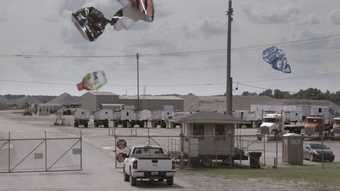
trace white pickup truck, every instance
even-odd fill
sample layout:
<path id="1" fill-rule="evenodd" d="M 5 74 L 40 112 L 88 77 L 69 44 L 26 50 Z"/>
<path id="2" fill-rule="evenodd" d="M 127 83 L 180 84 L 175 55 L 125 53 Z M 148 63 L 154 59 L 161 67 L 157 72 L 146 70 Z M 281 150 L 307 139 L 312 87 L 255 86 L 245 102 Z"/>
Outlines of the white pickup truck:
<path id="1" fill-rule="evenodd" d="M 174 181 L 174 176 L 176 171 L 175 168 L 175 161 L 169 158 L 169 156 L 165 154 L 162 148 L 157 146 L 151 146 L 136 146 L 131 149 L 128 157 L 124 161 L 123 173 L 124 175 L 124 181 L 130 181 L 131 186 L 136 186 L 137 180 L 142 180 L 146 179 L 152 181 L 156 180 L 160 182 L 166 180 L 168 185 L 173 185 Z"/>

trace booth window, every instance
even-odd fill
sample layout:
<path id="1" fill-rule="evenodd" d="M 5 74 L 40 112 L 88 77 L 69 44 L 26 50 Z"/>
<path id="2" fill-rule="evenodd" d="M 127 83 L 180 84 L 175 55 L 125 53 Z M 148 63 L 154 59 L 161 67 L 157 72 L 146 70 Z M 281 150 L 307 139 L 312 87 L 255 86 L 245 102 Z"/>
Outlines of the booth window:
<path id="1" fill-rule="evenodd" d="M 225 126 L 223 125 L 216 125 L 215 128 L 215 135 L 217 139 L 225 139 Z"/>
<path id="2" fill-rule="evenodd" d="M 204 137 L 204 125 L 202 124 L 194 124 L 193 127 L 193 136 Z"/>

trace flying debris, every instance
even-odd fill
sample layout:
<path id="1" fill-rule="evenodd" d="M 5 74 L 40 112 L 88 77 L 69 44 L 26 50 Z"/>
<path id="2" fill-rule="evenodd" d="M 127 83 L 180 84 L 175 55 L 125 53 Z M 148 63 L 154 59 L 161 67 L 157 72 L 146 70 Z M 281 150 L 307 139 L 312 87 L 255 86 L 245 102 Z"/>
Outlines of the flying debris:
<path id="1" fill-rule="evenodd" d="M 97 90 L 99 89 L 107 83 L 107 79 L 105 74 L 104 71 L 96 71 L 91 73 L 86 74 L 82 80 L 83 81 L 76 85 L 78 86 L 77 87 L 78 91 L 87 90 Z"/>
<path id="2" fill-rule="evenodd" d="M 86 7 L 79 10 L 72 14 L 72 21 L 83 36 L 86 40 L 92 41 L 96 40 L 104 31 L 107 24 L 111 24 L 115 30 L 121 30 L 123 29 L 128 30 L 132 24 L 138 21 L 142 20 L 148 22 L 152 22 L 154 19 L 154 7 L 153 0 L 116 0 L 121 4 L 123 8 L 117 11 L 113 16 L 111 20 L 106 18 L 102 12 L 93 7 Z"/>
<path id="3" fill-rule="evenodd" d="M 273 46 L 264 50 L 262 56 L 264 61 L 270 65 L 271 65 L 273 69 L 280 71 L 284 73 L 291 73 L 291 66 L 288 64 L 286 56 L 283 50 Z"/>

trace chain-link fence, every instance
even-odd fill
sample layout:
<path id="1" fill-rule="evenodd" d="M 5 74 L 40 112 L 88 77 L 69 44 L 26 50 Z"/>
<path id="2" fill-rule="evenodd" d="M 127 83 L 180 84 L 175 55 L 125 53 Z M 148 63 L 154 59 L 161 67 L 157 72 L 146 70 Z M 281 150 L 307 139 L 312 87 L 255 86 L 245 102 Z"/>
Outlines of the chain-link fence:
<path id="1" fill-rule="evenodd" d="M 208 167 L 215 167 L 223 165 L 234 166 L 235 164 L 246 165 L 248 160 L 248 154 L 251 152 L 259 152 L 263 154 L 266 143 L 259 141 L 254 137 L 226 136 L 200 136 L 162 135 L 137 135 L 115 135 L 114 138 L 115 146 L 114 144 L 115 152 L 115 167 L 119 168 L 123 166 L 123 162 L 128 153 L 130 148 L 137 145 L 139 146 L 146 145 L 154 145 L 162 147 L 169 156 L 171 158 L 177 162 L 178 166 L 183 167 L 197 167 L 201 166 Z"/>
<path id="2" fill-rule="evenodd" d="M 111 131 L 116 145 L 118 140 L 124 140 L 127 144 L 126 148 L 138 145 L 157 145 L 162 147 L 169 156 L 178 162 L 178 166 L 187 167 L 185 166 L 195 167 L 199 167 L 203 166 L 210 167 L 228 166 L 239 167 L 251 167 L 256 168 L 260 167 L 279 168 L 291 164 L 290 160 L 284 159 L 288 157 L 302 162 L 298 164 L 327 165 L 331 160 L 327 154 L 322 158 L 322 152 L 329 153 L 328 148 L 335 154 L 333 161 L 339 161 L 340 151 L 340 142 L 332 140 L 323 140 L 313 137 L 302 137 L 303 141 L 297 145 L 291 145 L 289 149 L 289 153 L 285 153 L 284 147 L 286 147 L 282 137 L 266 136 L 262 136 L 251 134 L 242 135 L 237 134 L 218 136 L 180 136 L 180 129 L 143 129 L 139 128 L 125 129 L 118 128 Z M 325 145 L 324 150 L 320 149 L 313 152 L 319 154 L 319 157 L 315 156 L 311 161 L 309 155 L 314 153 L 307 153 L 305 149 L 305 145 L 314 144 Z M 123 155 L 117 156 L 123 151 L 117 148 L 114 156 L 122 162 L 124 158 Z M 116 167 L 121 167 L 122 163 L 116 160 Z M 123 150 L 127 154 L 128 150 Z"/>

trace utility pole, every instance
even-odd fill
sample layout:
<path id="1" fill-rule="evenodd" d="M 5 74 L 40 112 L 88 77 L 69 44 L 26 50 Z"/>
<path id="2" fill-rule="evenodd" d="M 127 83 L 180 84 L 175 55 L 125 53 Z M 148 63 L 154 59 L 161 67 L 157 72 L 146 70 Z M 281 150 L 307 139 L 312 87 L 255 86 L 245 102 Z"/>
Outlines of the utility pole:
<path id="1" fill-rule="evenodd" d="M 137 106 L 136 111 L 138 112 L 140 109 L 140 101 L 139 86 L 140 86 L 139 83 L 139 53 L 136 53 L 137 69 Z"/>
<path id="2" fill-rule="evenodd" d="M 233 19 L 233 15 L 232 0 L 229 0 L 229 7 L 227 12 L 228 18 L 228 25 L 227 44 L 227 64 L 226 89 L 226 114 L 232 115 L 232 86 L 231 67 L 231 28 Z"/>

